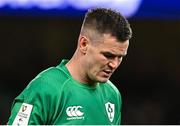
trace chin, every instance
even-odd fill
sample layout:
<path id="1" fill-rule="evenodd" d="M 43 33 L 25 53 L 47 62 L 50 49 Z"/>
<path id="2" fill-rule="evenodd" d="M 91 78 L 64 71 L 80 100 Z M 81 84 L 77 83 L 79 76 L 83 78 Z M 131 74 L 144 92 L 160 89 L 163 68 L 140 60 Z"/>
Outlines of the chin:
<path id="1" fill-rule="evenodd" d="M 111 77 L 107 76 L 109 77 L 105 76 L 107 77 L 103 76 L 93 76 L 95 77 L 91 79 L 91 81 L 96 82 L 102 83 L 106 83 L 109 79 Z"/>
<path id="2" fill-rule="evenodd" d="M 103 83 L 107 82 L 109 78 L 105 78 L 101 79 L 98 79 L 98 82 Z"/>

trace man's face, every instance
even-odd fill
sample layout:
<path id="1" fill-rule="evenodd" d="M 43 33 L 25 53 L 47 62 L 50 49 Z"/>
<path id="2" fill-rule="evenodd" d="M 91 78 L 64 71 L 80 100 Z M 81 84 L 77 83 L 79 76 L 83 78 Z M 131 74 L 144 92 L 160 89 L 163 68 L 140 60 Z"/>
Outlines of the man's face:
<path id="1" fill-rule="evenodd" d="M 117 39 L 109 34 L 104 34 L 104 37 L 103 42 L 99 42 L 98 44 L 92 44 L 92 41 L 88 46 L 88 47 L 85 57 L 86 55 L 86 79 L 90 82 L 105 82 L 110 78 L 114 71 L 115 71 L 122 61 L 122 58 L 127 54 L 127 50 L 129 45 L 129 40 L 126 41 L 122 43 L 117 41 Z"/>

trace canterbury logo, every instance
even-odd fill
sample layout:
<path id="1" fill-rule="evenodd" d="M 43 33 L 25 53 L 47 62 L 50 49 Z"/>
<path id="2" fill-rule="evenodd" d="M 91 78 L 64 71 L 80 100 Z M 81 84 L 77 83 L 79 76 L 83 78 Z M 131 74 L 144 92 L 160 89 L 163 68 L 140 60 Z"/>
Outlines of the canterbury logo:
<path id="1" fill-rule="evenodd" d="M 79 109 L 83 108 L 80 106 L 71 106 L 73 107 L 68 107 L 66 110 L 66 112 L 69 117 L 78 116 L 83 116 L 84 113 L 79 110 Z"/>

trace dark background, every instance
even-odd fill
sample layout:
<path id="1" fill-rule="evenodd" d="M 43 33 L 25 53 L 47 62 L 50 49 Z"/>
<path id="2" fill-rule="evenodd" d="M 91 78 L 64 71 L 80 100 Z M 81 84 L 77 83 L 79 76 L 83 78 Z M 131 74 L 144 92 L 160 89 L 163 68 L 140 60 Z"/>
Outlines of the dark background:
<path id="1" fill-rule="evenodd" d="M 123 62 L 111 79 L 116 85 L 120 91 L 123 99 L 122 120 L 122 124 L 148 124 L 180 124 L 180 102 L 179 98 L 180 94 L 180 28 L 180 20 L 170 20 L 146 18 L 142 19 L 136 18 L 130 18 L 129 21 L 133 30 L 133 38 L 131 39 L 127 57 L 125 57 Z M 13 100 L 39 72 L 49 67 L 58 65 L 63 58 L 71 58 L 75 50 L 78 36 L 83 18 L 84 17 L 69 18 L 71 17 L 60 17 L 56 16 L 52 17 L 44 16 L 14 16 L 0 15 L 0 82 L 1 86 L 0 91 L 0 124 L 6 124 L 9 116 L 11 107 Z"/>

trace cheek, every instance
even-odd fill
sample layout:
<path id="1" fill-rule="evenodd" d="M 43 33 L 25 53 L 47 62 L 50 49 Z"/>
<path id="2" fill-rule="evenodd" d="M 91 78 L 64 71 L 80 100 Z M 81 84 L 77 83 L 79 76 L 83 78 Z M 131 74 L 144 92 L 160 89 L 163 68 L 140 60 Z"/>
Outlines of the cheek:
<path id="1" fill-rule="evenodd" d="M 96 73 L 100 71 L 100 70 L 104 68 L 105 64 L 104 66 L 104 59 L 100 56 L 97 55 L 90 57 L 88 60 L 89 71 L 91 71 L 91 73 Z"/>
<path id="2" fill-rule="evenodd" d="M 89 50 L 87 54 L 87 58 L 86 56 L 88 63 L 87 64 L 92 71 L 93 68 L 93 72 L 96 68 L 97 71 L 102 68 L 107 64 L 107 59 L 101 54 L 100 54 L 98 50 L 94 49 L 95 50 Z"/>
<path id="3" fill-rule="evenodd" d="M 94 57 L 95 62 L 100 65 L 105 65 L 107 61 L 107 60 L 104 56 L 100 54 L 96 54 Z"/>

